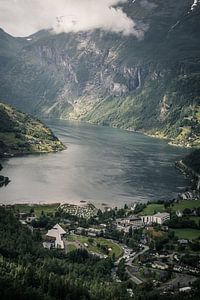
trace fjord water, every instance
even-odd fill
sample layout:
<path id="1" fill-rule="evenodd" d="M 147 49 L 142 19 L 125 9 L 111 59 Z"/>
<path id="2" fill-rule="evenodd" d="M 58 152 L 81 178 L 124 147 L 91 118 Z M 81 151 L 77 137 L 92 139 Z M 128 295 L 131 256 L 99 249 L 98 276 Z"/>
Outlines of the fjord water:
<path id="1" fill-rule="evenodd" d="M 138 133 L 132 133 L 121 130 L 75 122 L 53 121 L 47 125 L 49 125 L 53 131 L 62 141 L 67 147 L 66 151 L 50 154 L 34 155 L 15 157 L 3 162 L 4 170 L 3 169 L 4 176 L 8 176 L 11 180 L 9 185 L 0 189 L 0 203 L 8 204 L 15 203 L 52 203 L 57 202 L 80 203 L 80 201 L 90 201 L 96 204 L 106 203 L 111 206 L 116 205 L 120 207 L 127 203 L 138 201 L 145 202 L 149 200 L 166 200 L 171 199 L 188 185 L 188 182 L 181 173 L 174 168 L 174 162 L 184 156 L 189 151 L 182 148 L 170 146 L 164 141 L 142 135 Z"/>

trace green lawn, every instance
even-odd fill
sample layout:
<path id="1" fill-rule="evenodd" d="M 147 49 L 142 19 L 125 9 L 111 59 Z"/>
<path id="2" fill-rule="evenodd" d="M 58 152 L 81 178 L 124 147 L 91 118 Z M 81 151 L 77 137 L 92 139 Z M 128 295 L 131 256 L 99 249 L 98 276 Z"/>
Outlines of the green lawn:
<path id="1" fill-rule="evenodd" d="M 189 219 L 195 221 L 196 224 L 199 225 L 200 219 L 200 217 L 196 216 L 192 216 L 190 217 L 189 218 Z"/>
<path id="2" fill-rule="evenodd" d="M 187 208 L 191 209 L 200 207 L 200 200 L 181 200 L 183 201 L 179 201 L 179 203 L 173 203 L 171 206 L 172 211 L 174 212 L 178 211 L 182 211 L 186 208 Z M 151 203 L 153 204 L 148 204 L 146 208 L 139 214 L 142 215 L 153 215 L 154 213 L 161 212 L 165 212 L 166 210 L 163 204 L 157 204 Z"/>
<path id="3" fill-rule="evenodd" d="M 139 214 L 142 215 L 153 215 L 154 213 L 163 212 L 165 211 L 164 205 L 162 204 L 153 204 L 155 203 L 147 205 L 147 207 Z"/>
<path id="4" fill-rule="evenodd" d="M 191 208 L 196 208 L 200 207 L 200 200 L 184 200 L 182 201 L 178 202 L 180 203 L 174 203 L 172 207 L 171 205 L 172 211 L 176 212 L 174 211 L 180 210 L 178 211 L 182 211 L 186 208 L 193 209 Z"/>
<path id="5" fill-rule="evenodd" d="M 15 205 L 15 209 L 22 213 L 24 212 L 26 213 L 30 212 L 31 209 L 34 209 L 34 212 L 37 217 L 39 217 L 40 216 L 42 211 L 46 214 L 51 213 L 55 213 L 55 212 L 59 205 L 58 203 L 53 203 L 55 204 L 45 204 L 41 205 L 37 204 L 32 205 L 24 204 L 19 204 Z"/>
<path id="6" fill-rule="evenodd" d="M 65 247 L 67 247 L 67 252 L 70 252 L 75 250 L 78 248 L 73 244 L 69 244 Z"/>
<path id="7" fill-rule="evenodd" d="M 196 229 L 173 229 L 174 233 L 175 231 L 175 236 L 176 236 L 180 239 L 187 239 L 191 240 L 196 239 L 200 237 L 200 230 Z"/>
<path id="8" fill-rule="evenodd" d="M 123 251 L 121 247 L 118 244 L 114 243 L 111 241 L 104 238 L 99 237 L 92 238 L 93 242 L 94 243 L 90 243 L 89 241 L 90 237 L 83 236 L 79 235 L 69 235 L 68 238 L 69 242 L 71 240 L 76 241 L 83 245 L 85 243 L 89 246 L 87 247 L 88 251 L 97 253 L 101 254 L 105 254 L 98 246 L 97 248 L 97 243 L 99 243 L 101 245 L 107 246 L 107 247 L 112 249 L 113 250 L 109 252 L 109 254 L 111 257 L 114 252 L 116 258 L 118 258 L 123 255 Z"/>

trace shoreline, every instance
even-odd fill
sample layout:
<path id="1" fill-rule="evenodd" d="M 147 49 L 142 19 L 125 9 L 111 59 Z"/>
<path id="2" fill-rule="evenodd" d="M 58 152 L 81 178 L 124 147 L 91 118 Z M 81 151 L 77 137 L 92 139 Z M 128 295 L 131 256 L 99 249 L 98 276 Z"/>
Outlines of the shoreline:
<path id="1" fill-rule="evenodd" d="M 191 182 L 191 184 L 195 184 L 195 190 L 198 191 L 200 190 L 200 174 L 197 173 L 192 169 L 186 165 L 183 161 L 184 160 L 180 160 L 175 163 L 175 167 L 182 172 L 185 176 L 189 178 Z"/>
<path id="2" fill-rule="evenodd" d="M 2 157 L 0 157 L 0 161 L 2 160 L 6 160 L 15 157 L 24 157 L 30 155 L 45 155 L 47 154 L 60 152 L 66 150 L 67 150 L 68 147 L 64 145 L 66 149 L 52 151 L 42 152 L 33 152 L 11 153 L 7 153 Z M 41 202 L 36 200 L 37 202 L 30 203 L 25 201 L 23 202 L 19 202 L 7 204 L 5 203 L 0 204 L 1 205 L 25 205 L 29 206 L 36 205 L 52 205 L 58 202 L 45 202 L 47 201 Z M 134 133 L 152 137 L 152 138 L 156 138 L 162 140 L 167 140 L 166 138 L 164 139 L 158 136 L 151 135 L 142 131 L 136 131 L 128 129 L 122 129 L 132 133 Z M 102 209 L 108 208 L 113 206 L 114 207 L 116 205 L 110 205 L 109 202 L 105 203 L 101 204 L 103 203 L 94 204 L 93 202 L 90 202 L 99 208 Z M 80 206 L 82 204 L 88 204 L 88 201 L 86 200 L 80 200 L 80 202 L 78 203 L 76 202 L 73 204 L 67 201 L 65 202 L 59 202 L 60 206 L 62 204 L 76 205 Z M 176 162 L 175 164 L 172 168 L 176 167 Z M 164 200 L 167 202 L 169 199 Z M 77 122 L 81 123 L 83 122 L 79 121 Z M 107 126 L 102 126 L 105 127 L 109 127 Z M 95 125 L 96 126 L 97 125 L 93 124 L 91 125 Z M 63 120 L 66 121 L 68 120 Z M 121 128 L 116 128 L 119 129 Z M 177 195 L 178 197 L 178 192 Z"/>
<path id="3" fill-rule="evenodd" d="M 83 201 L 81 200 L 78 202 L 73 202 L 75 203 L 69 202 L 30 202 L 10 203 L 8 204 L 4 203 L 0 203 L 0 207 L 12 207 L 16 206 L 20 207 L 53 207 L 57 205 L 59 207 L 65 206 L 74 207 L 89 207 L 91 206 L 98 210 L 99 209 L 102 211 L 108 209 L 114 209 L 115 205 L 112 206 L 107 203 L 102 203 L 96 204 L 90 201 L 87 201 L 83 200 L 84 202 L 80 202 Z M 122 207 L 118 207 L 119 210 Z"/>
<path id="4" fill-rule="evenodd" d="M 41 151 L 35 152 L 26 152 L 10 153 L 5 153 L 0 155 L 0 161 L 5 159 L 9 159 L 15 157 L 20 157 L 32 155 L 41 155 L 57 153 L 63 151 L 67 150 L 68 147 L 65 144 L 64 146 L 65 148 L 63 149 L 51 151 L 43 151 L 39 152 Z"/>
<path id="5" fill-rule="evenodd" d="M 85 121 L 77 119 L 62 119 L 58 118 L 54 119 L 51 118 L 47 119 L 46 120 L 51 121 L 65 121 L 83 124 L 88 124 L 94 126 L 99 126 L 111 128 L 115 129 L 119 129 L 129 133 L 134 133 L 143 135 L 154 138 L 159 139 L 166 142 L 167 144 L 171 146 L 189 149 L 191 149 L 196 148 L 189 144 L 186 145 L 182 143 L 178 143 L 173 141 L 174 140 L 170 138 L 163 135 L 162 134 L 161 132 L 157 134 L 156 133 L 151 133 L 147 131 L 141 130 L 136 130 L 132 128 L 116 127 L 117 126 L 108 125 L 104 125 L 96 123 L 93 123 L 89 121 Z M 44 118 L 44 123 L 45 121 L 45 119 Z"/>

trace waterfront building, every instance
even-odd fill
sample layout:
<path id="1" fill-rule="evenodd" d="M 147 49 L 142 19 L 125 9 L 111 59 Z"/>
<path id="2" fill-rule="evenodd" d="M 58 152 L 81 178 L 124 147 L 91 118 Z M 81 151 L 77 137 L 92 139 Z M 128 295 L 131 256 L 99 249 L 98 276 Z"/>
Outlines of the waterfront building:
<path id="1" fill-rule="evenodd" d="M 168 220 L 170 220 L 170 214 L 168 213 L 157 213 L 153 215 L 143 216 L 141 216 L 142 221 L 145 225 L 149 225 L 153 223 L 159 224 L 161 225 Z"/>

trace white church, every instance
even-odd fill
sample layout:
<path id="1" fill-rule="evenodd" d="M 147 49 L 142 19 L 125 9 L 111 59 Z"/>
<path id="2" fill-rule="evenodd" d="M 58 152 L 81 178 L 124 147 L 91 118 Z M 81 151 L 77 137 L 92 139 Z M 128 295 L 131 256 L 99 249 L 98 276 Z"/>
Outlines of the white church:
<path id="1" fill-rule="evenodd" d="M 64 249 L 65 247 L 63 239 L 66 233 L 66 231 L 58 224 L 57 224 L 51 229 L 47 231 L 45 242 L 43 242 L 44 249 L 45 248 L 52 249 L 50 248 Z"/>

